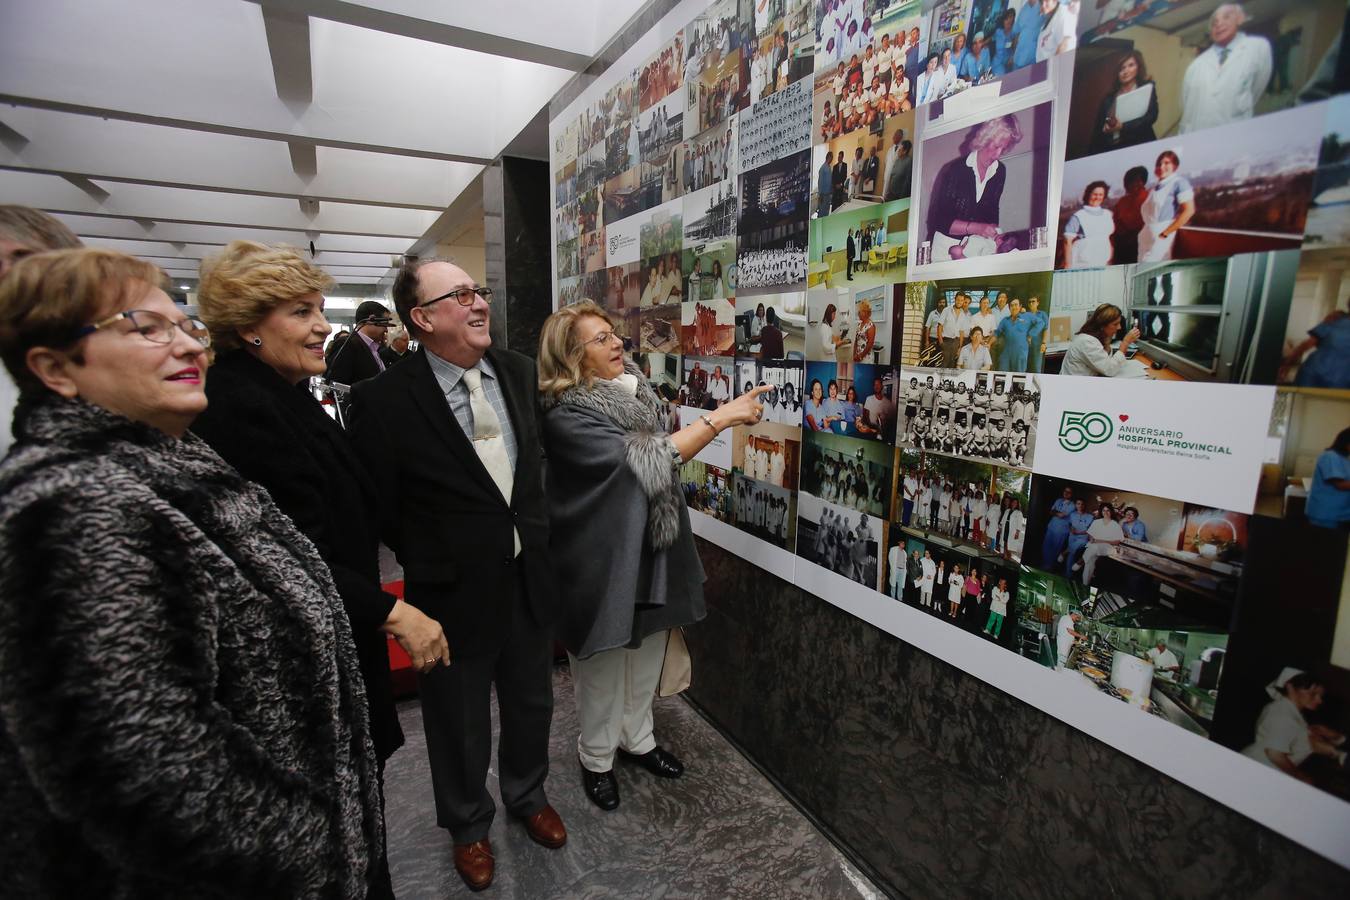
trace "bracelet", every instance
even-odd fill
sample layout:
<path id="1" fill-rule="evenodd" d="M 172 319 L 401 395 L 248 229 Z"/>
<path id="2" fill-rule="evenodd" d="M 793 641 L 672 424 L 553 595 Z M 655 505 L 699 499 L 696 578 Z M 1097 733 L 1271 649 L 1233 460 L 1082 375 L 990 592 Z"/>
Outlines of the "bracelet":
<path id="1" fill-rule="evenodd" d="M 720 430 L 716 427 L 708 415 L 702 413 L 699 417 L 709 428 L 713 430 L 715 436 L 716 435 L 720 434 Z"/>

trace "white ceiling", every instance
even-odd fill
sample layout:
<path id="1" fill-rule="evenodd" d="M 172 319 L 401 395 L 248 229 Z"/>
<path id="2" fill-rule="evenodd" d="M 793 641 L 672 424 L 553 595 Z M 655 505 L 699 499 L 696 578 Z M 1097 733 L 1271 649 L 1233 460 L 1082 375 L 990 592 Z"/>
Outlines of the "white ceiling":
<path id="1" fill-rule="evenodd" d="M 510 146 L 558 89 L 592 58 L 645 0 L 512 0 L 494 3 L 429 0 L 5 0 L 0 3 L 0 201 L 34 206 L 56 214 L 87 242 L 146 256 L 181 281 L 195 278 L 199 259 L 236 237 L 315 248 L 315 260 L 343 285 L 371 287 L 390 275 L 391 257 L 465 231 L 445 214 L 474 185 L 484 166 Z"/>

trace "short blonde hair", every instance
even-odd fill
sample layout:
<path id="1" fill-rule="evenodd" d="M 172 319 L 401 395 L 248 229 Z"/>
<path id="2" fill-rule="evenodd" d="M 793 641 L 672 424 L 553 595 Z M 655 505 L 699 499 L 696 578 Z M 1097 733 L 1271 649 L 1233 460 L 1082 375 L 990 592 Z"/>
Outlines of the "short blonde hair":
<path id="1" fill-rule="evenodd" d="M 865 312 L 870 317 L 872 310 L 872 306 L 868 300 L 861 300 L 857 306 L 857 311 L 860 316 Z"/>
<path id="2" fill-rule="evenodd" d="M 200 317 L 211 333 L 213 346 L 224 353 L 244 346 L 237 329 L 254 325 L 282 303 L 307 294 L 326 291 L 334 285 L 334 280 L 293 248 L 267 245 L 245 240 L 234 240 L 219 253 L 202 260 L 197 298 Z"/>
<path id="3" fill-rule="evenodd" d="M 599 317 L 613 329 L 614 323 L 608 312 L 592 300 L 584 299 L 555 311 L 545 322 L 540 334 L 538 360 L 539 391 L 547 398 L 554 399 L 563 392 L 579 384 L 592 382 L 594 377 L 582 372 L 586 349 L 576 335 L 575 325 L 580 319 L 590 316 Z"/>
<path id="4" fill-rule="evenodd" d="M 164 288 L 167 283 L 164 273 L 153 264 L 119 252 L 93 248 L 76 248 L 39 253 L 19 260 L 0 283 L 0 357 L 23 394 L 32 395 L 45 389 L 41 381 L 28 369 L 26 355 L 33 347 L 67 348 L 75 341 L 80 328 L 121 310 L 141 295 L 136 282 L 146 288 Z M 77 352 L 71 357 L 82 365 L 82 359 Z"/>

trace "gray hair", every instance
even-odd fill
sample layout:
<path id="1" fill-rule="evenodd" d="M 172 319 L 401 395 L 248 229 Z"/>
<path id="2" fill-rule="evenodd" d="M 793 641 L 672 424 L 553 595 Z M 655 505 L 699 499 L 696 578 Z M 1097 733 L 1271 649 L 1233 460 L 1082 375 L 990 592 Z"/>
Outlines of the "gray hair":
<path id="1" fill-rule="evenodd" d="M 1234 2 L 1227 2 L 1218 6 L 1211 15 L 1211 21 L 1225 11 L 1231 11 L 1237 13 L 1239 25 L 1245 23 L 1248 17 L 1244 9 L 1240 3 Z"/>

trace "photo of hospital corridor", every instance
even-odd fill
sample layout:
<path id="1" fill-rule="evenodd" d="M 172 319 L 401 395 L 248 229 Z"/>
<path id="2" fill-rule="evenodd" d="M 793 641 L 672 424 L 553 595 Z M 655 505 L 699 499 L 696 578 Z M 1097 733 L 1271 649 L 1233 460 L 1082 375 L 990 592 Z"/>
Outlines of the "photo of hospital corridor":
<path id="1" fill-rule="evenodd" d="M 1145 377 L 1157 380 L 1273 384 L 1285 353 L 1291 316 L 1315 303 L 1311 296 L 1295 291 L 1300 255 L 1295 249 L 1218 258 L 1197 259 L 1056 272 L 1053 279 L 1054 313 L 1051 318 L 1044 367 L 1049 374 L 1058 374 L 1071 340 L 1099 304 L 1112 303 L 1121 309 L 1128 321 L 1117 337 L 1122 337 L 1130 327 L 1138 327 L 1141 336 L 1130 350 L 1128 363 L 1116 377 Z"/>

